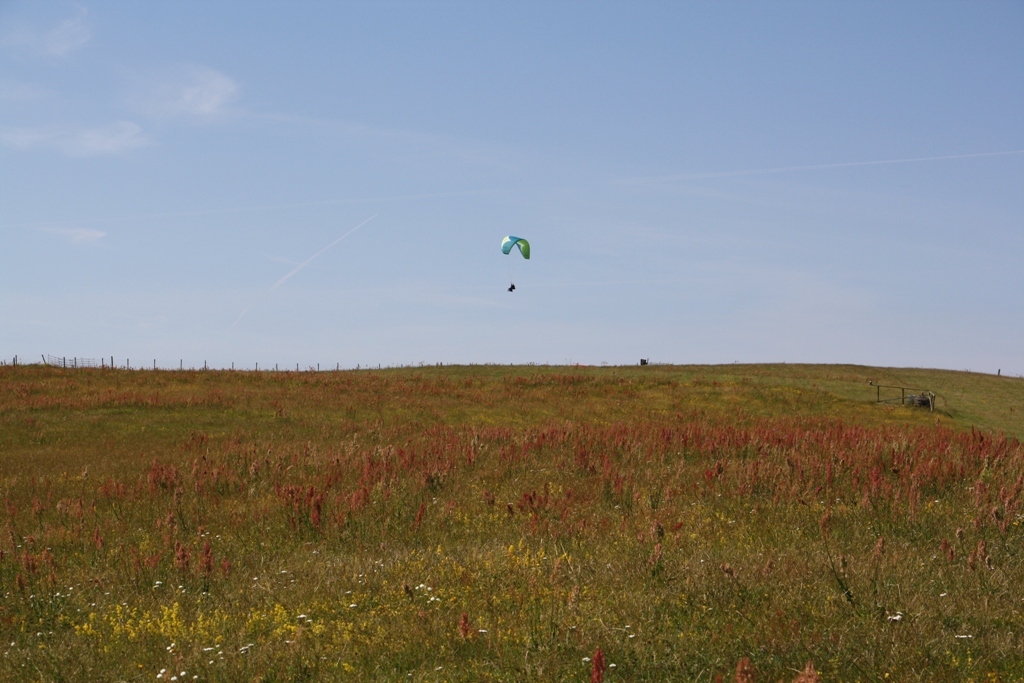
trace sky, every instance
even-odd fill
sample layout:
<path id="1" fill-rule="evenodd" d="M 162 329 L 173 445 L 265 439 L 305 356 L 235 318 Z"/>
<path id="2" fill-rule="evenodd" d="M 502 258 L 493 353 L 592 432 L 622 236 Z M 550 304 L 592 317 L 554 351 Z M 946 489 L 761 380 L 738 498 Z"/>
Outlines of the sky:
<path id="1" fill-rule="evenodd" d="M 260 2 L 232 3 L 32 2 L 0 1 L 0 358 L 87 357 L 136 366 L 343 367 L 448 363 L 588 364 L 780 362 L 932 367 L 1024 376 L 1024 3 L 1018 2 Z M 500 253 L 505 234 L 530 240 L 531 260 Z"/>

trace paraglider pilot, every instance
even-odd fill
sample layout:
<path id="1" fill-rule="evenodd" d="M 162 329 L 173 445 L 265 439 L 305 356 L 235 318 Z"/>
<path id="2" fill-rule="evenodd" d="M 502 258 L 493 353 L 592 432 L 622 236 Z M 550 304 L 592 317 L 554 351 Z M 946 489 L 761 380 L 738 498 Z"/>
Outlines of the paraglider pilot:
<path id="1" fill-rule="evenodd" d="M 503 238 L 501 246 L 502 252 L 508 256 L 513 248 L 517 248 L 524 259 L 528 260 L 530 257 L 530 246 L 527 240 L 511 235 Z M 513 281 L 507 291 L 514 292 L 516 288 Z"/>

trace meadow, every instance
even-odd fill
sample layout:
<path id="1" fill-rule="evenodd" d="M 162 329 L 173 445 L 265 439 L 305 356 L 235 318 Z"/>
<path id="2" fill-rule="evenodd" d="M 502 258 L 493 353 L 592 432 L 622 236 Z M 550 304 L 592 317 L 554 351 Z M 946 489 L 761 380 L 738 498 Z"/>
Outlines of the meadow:
<path id="1" fill-rule="evenodd" d="M 965 372 L 800 365 L 565 367 L 460 366 L 329 372 L 149 371 L 0 367 L 0 486 L 6 529 L 0 540 L 0 679 L 35 681 L 716 681 L 1002 681 L 1024 681 L 1024 575 L 1021 501 L 1024 476 L 1024 380 Z M 876 404 L 870 381 L 935 390 L 938 410 Z"/>

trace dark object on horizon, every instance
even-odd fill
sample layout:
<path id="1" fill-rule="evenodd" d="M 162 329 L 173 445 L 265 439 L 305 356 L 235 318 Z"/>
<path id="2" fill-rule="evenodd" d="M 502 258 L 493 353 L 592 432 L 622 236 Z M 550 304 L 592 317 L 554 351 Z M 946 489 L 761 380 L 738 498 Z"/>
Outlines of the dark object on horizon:
<path id="1" fill-rule="evenodd" d="M 649 363 L 649 359 L 640 358 L 640 364 L 641 366 L 650 364 Z"/>

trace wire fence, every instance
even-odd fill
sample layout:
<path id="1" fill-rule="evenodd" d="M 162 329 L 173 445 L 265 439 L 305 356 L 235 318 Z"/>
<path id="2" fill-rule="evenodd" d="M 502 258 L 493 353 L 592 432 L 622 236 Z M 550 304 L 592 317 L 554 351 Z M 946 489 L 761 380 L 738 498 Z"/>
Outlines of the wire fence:
<path id="1" fill-rule="evenodd" d="M 242 371 L 285 372 L 324 372 L 335 371 L 408 368 L 437 366 L 442 367 L 445 363 L 385 364 L 358 364 L 353 366 L 337 363 L 332 367 L 318 363 L 304 366 L 297 362 L 293 368 L 289 365 L 255 363 L 251 366 L 237 366 L 234 362 L 224 366 L 210 366 L 205 360 L 201 366 L 185 366 L 182 358 L 178 364 L 159 364 L 156 358 L 150 363 L 146 362 L 133 364 L 131 359 L 126 358 L 123 363 L 113 357 L 93 358 L 57 356 L 46 354 L 40 356 L 43 365 L 65 369 L 104 369 L 170 371 Z M 12 360 L 0 359 L 0 366 L 19 366 L 32 365 L 19 356 L 14 356 Z"/>
<path id="2" fill-rule="evenodd" d="M 875 384 L 874 381 L 868 381 L 870 385 L 876 387 L 876 403 L 885 403 L 916 406 L 927 407 L 934 412 L 937 395 L 930 390 L 888 385 Z M 887 391 L 883 398 L 883 390 Z M 898 391 L 898 396 L 894 393 Z"/>
<path id="3" fill-rule="evenodd" d="M 67 368 L 93 368 L 100 367 L 100 362 L 93 358 L 65 357 L 57 357 L 50 355 L 46 355 L 43 359 L 45 365 Z"/>
<path id="4" fill-rule="evenodd" d="M 255 363 L 251 365 L 237 365 L 233 362 L 220 366 L 210 366 L 205 360 L 201 366 L 191 365 L 186 367 L 182 358 L 178 364 L 159 364 L 156 358 L 149 362 L 140 362 L 125 358 L 124 363 L 112 356 L 98 359 L 92 358 L 56 356 L 45 354 L 40 356 L 43 365 L 65 369 L 108 369 L 142 371 L 221 371 L 258 372 L 337 372 L 359 370 L 379 370 L 441 367 L 461 364 L 437 362 L 357 364 L 353 365 L 335 363 L 333 368 L 328 364 L 317 363 L 306 365 L 299 363 L 290 365 Z M 16 355 L 12 360 L 0 359 L 0 366 L 19 366 L 32 365 Z M 463 365 L 513 365 L 500 363 L 467 363 Z M 537 366 L 536 362 L 523 363 L 528 366 Z M 586 367 L 576 363 L 574 367 Z"/>

